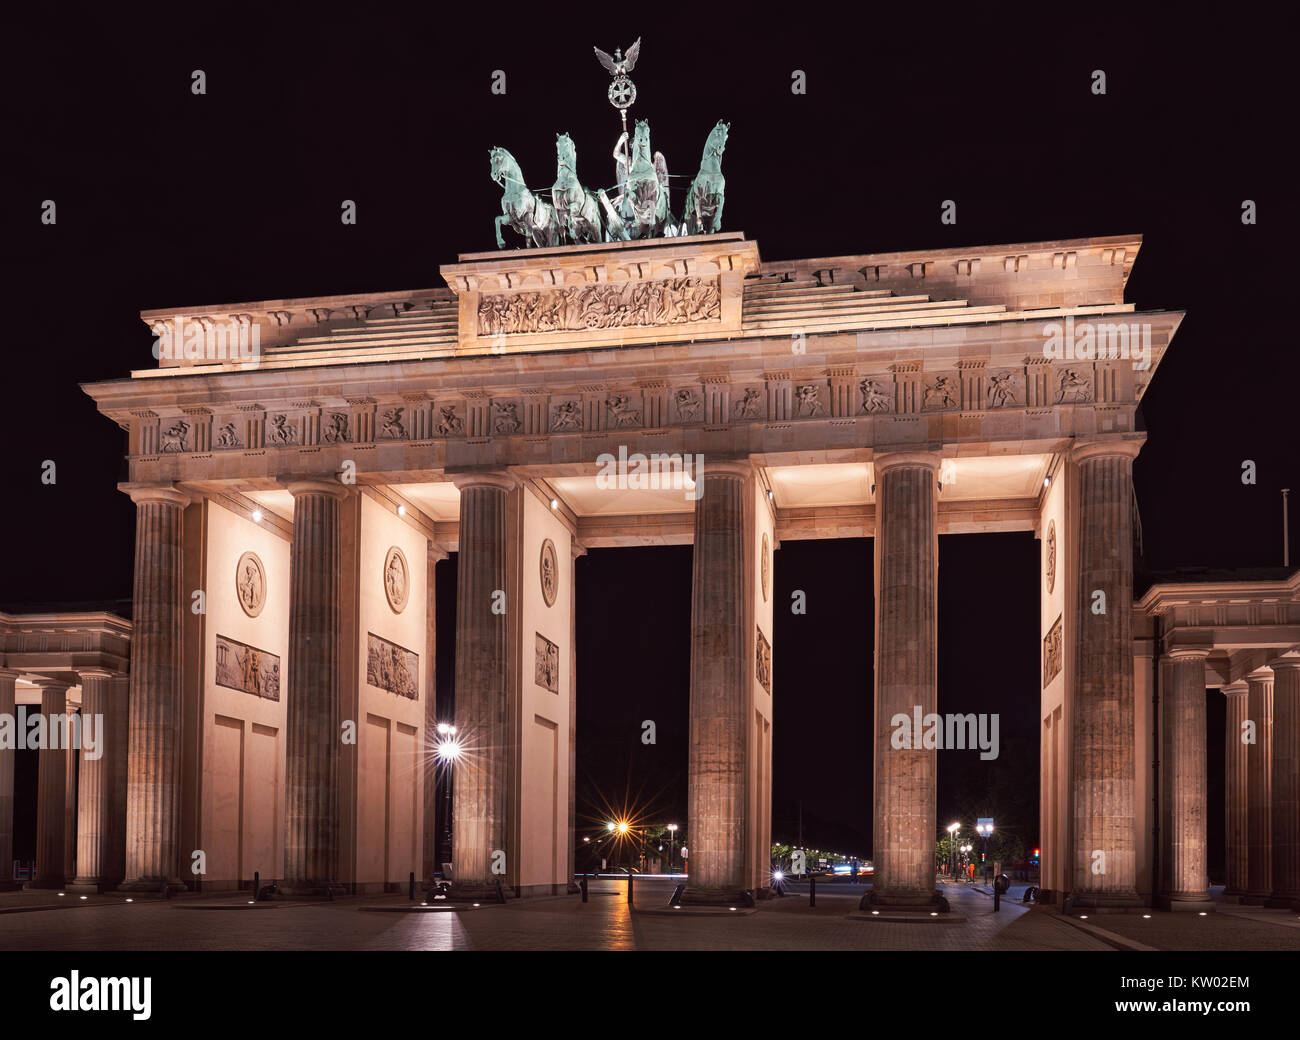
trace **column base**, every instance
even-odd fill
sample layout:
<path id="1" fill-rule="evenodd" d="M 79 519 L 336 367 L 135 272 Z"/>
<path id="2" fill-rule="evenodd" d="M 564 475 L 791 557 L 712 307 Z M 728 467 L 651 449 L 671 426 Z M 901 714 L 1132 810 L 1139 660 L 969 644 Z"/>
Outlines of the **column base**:
<path id="1" fill-rule="evenodd" d="M 1242 895 L 1239 900 L 1240 905 L 1261 906 L 1265 906 L 1273 894 L 1270 892 L 1249 892 Z"/>
<path id="2" fill-rule="evenodd" d="M 38 878 L 22 885 L 26 889 L 40 889 L 44 890 L 57 889 L 66 889 L 67 886 L 66 879 L 60 878 Z"/>
<path id="3" fill-rule="evenodd" d="M 155 893 L 162 894 L 164 891 L 169 894 L 188 891 L 188 886 L 182 881 L 178 879 L 165 879 L 160 878 L 142 878 L 124 882 L 118 886 L 117 891 L 141 893 Z"/>
<path id="4" fill-rule="evenodd" d="M 904 913 L 914 913 L 926 916 L 933 912 L 946 914 L 950 912 L 950 905 L 947 899 L 938 889 L 928 892 L 895 891 L 878 893 L 871 887 L 862 896 L 858 905 L 860 911 L 885 910 Z"/>
<path id="5" fill-rule="evenodd" d="M 1172 912 L 1195 912 L 1202 913 L 1215 912 L 1216 906 L 1213 900 L 1206 894 L 1205 896 L 1158 896 L 1154 901 L 1154 905 L 1159 909 Z"/>
<path id="6" fill-rule="evenodd" d="M 1092 910 L 1099 913 L 1114 912 L 1124 912 L 1130 909 L 1140 908 L 1148 905 L 1136 891 L 1102 892 L 1076 892 L 1067 897 L 1072 907 Z"/>
<path id="7" fill-rule="evenodd" d="M 1284 893 L 1274 893 L 1263 904 L 1265 908 L 1284 909 L 1290 909 L 1295 910 L 1300 909 L 1300 896 Z"/>
<path id="8" fill-rule="evenodd" d="M 340 882 L 319 880 L 290 880 L 277 883 L 278 895 L 294 899 L 307 899 L 332 900 L 349 895 L 347 886 Z"/>
<path id="9" fill-rule="evenodd" d="M 721 888 L 687 887 L 676 900 L 677 904 L 684 906 L 719 907 L 741 907 L 752 908 L 756 905 L 754 895 L 750 891 L 737 888 Z"/>
<path id="10" fill-rule="evenodd" d="M 1222 902 L 1230 904 L 1240 904 L 1246 893 L 1240 889 L 1229 889 L 1225 887 L 1221 897 Z"/>
<path id="11" fill-rule="evenodd" d="M 98 878 L 76 878 L 66 886 L 66 890 L 72 893 L 79 894 L 98 894 L 103 890 L 103 886 Z"/>
<path id="12" fill-rule="evenodd" d="M 24 889 L 24 883 L 16 880 L 4 880 L 0 882 L 0 892 L 15 891 Z"/>
<path id="13" fill-rule="evenodd" d="M 451 881 L 445 892 L 446 901 L 456 903 L 503 903 L 516 896 L 513 888 L 503 885 L 499 878 L 489 880 L 479 880 Z"/>

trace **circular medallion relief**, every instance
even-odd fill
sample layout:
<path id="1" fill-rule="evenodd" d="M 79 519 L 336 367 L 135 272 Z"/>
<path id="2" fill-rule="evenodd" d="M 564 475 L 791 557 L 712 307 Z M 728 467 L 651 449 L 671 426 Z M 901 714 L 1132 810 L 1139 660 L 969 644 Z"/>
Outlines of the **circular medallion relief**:
<path id="1" fill-rule="evenodd" d="M 1046 547 L 1046 572 L 1047 590 L 1049 594 L 1053 592 L 1056 574 L 1057 558 L 1057 546 L 1054 520 L 1049 520 Z"/>
<path id="2" fill-rule="evenodd" d="M 394 546 L 388 550 L 385 560 L 383 579 L 386 596 L 391 609 L 396 613 L 401 613 L 407 604 L 409 593 L 409 568 L 406 559 L 400 547 Z"/>
<path id="3" fill-rule="evenodd" d="M 545 539 L 542 544 L 539 565 L 541 590 L 547 607 L 554 605 L 558 592 L 558 561 L 555 547 L 551 539 Z"/>
<path id="4" fill-rule="evenodd" d="M 760 567 L 762 593 L 764 601 L 768 600 L 769 595 L 770 573 L 771 568 L 770 561 L 770 549 L 768 536 L 765 531 L 762 538 L 761 560 Z"/>
<path id="5" fill-rule="evenodd" d="M 265 603 L 266 593 L 266 580 L 264 568 L 258 556 L 251 552 L 245 552 L 238 560 L 236 568 L 236 588 L 239 601 L 244 612 L 250 617 L 257 617 L 261 612 Z"/>

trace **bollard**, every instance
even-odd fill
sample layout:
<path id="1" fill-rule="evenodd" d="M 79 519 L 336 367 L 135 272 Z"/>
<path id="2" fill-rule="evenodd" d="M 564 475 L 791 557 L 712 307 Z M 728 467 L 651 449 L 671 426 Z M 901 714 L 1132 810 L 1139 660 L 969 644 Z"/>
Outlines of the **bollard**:
<path id="1" fill-rule="evenodd" d="M 581 899 L 584 904 L 588 902 L 588 876 L 584 874 L 580 882 Z"/>
<path id="2" fill-rule="evenodd" d="M 409 872 L 408 899 L 414 903 L 415 897 L 415 876 L 414 872 Z"/>
<path id="3" fill-rule="evenodd" d="M 815 896 L 816 890 L 816 878 L 815 874 L 809 874 L 810 888 L 810 897 L 809 904 L 810 908 L 816 906 L 816 900 Z"/>
<path id="4" fill-rule="evenodd" d="M 994 912 L 998 912 L 1000 909 L 1000 891 L 995 887 L 993 898 L 993 908 Z"/>
<path id="5" fill-rule="evenodd" d="M 255 871 L 254 876 L 253 893 L 254 891 L 254 902 L 258 901 L 260 897 L 260 872 Z"/>
<path id="6" fill-rule="evenodd" d="M 627 896 L 627 904 L 630 908 L 634 906 L 633 881 L 633 875 L 629 867 L 628 869 Z"/>

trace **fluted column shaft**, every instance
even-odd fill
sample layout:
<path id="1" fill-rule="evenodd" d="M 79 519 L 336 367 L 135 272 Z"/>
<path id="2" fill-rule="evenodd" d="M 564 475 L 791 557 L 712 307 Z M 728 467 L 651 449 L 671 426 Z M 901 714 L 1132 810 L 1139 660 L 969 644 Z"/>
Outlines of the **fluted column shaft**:
<path id="1" fill-rule="evenodd" d="M 1221 687 L 1226 701 L 1225 730 L 1225 819 L 1226 873 L 1224 893 L 1227 897 L 1245 895 L 1248 883 L 1249 852 L 1247 823 L 1248 791 L 1247 765 L 1248 747 L 1243 740 L 1243 725 L 1248 717 L 1248 684 L 1243 680 Z"/>
<path id="2" fill-rule="evenodd" d="M 341 662 L 340 563 L 340 503 L 347 489 L 333 481 L 311 480 L 291 482 L 288 488 L 294 499 L 294 526 L 290 555 L 290 601 L 287 722 L 285 888 L 292 892 L 307 894 L 320 893 L 338 884 L 340 859 Z"/>
<path id="3" fill-rule="evenodd" d="M 720 462 L 704 467 L 694 511 L 690 663 L 690 740 L 688 748 L 688 834 L 690 838 L 689 887 L 692 895 L 729 894 L 745 889 L 747 684 L 753 664 L 746 658 L 745 559 L 747 502 L 752 490 L 752 468 L 749 463 Z"/>
<path id="4" fill-rule="evenodd" d="M 1133 441 L 1095 441 L 1075 447 L 1072 456 L 1076 465 L 1077 599 L 1074 614 L 1075 639 L 1072 726 L 1073 896 L 1079 906 L 1136 905 L 1135 717 L 1132 626 L 1133 577 L 1131 515 L 1133 493 L 1131 464 L 1141 445 Z"/>
<path id="5" fill-rule="evenodd" d="M 508 713 L 508 611 L 519 606 L 505 601 L 509 494 L 515 482 L 505 474 L 475 474 L 456 481 L 460 490 L 455 667 L 455 725 L 463 750 L 454 764 L 453 809 L 453 883 L 466 892 L 504 878 L 492 874 L 493 852 L 505 852 L 508 873 L 521 851 L 509 848 L 508 791 L 510 757 Z"/>
<path id="6" fill-rule="evenodd" d="M 1300 654 L 1291 653 L 1270 663 L 1274 673 L 1272 723 L 1271 817 L 1272 873 L 1272 896 L 1269 903 L 1279 906 L 1292 906 L 1300 897 Z"/>
<path id="7" fill-rule="evenodd" d="M 66 684 L 47 680 L 36 680 L 41 693 L 41 711 L 44 721 L 44 739 L 38 753 L 38 785 L 36 871 L 33 887 L 42 888 L 62 887 L 66 882 L 65 866 L 66 850 L 67 725 L 63 721 L 66 717 Z"/>
<path id="8" fill-rule="evenodd" d="M 1170 689 L 1162 694 L 1161 743 L 1163 827 L 1163 895 L 1166 900 L 1182 903 L 1209 902 L 1208 881 L 1205 685 L 1205 662 L 1208 650 L 1176 650 L 1169 654 Z"/>
<path id="9" fill-rule="evenodd" d="M 15 748 L 0 747 L 0 891 L 8 890 L 18 886 L 12 877 L 13 847 L 13 807 Z M 18 673 L 12 670 L 0 669 L 0 714 L 15 718 L 15 685 Z"/>
<path id="10" fill-rule="evenodd" d="M 424 745 L 421 765 L 423 778 L 422 853 L 422 877 L 431 882 L 439 868 L 437 857 L 439 826 L 441 811 L 437 796 L 438 764 L 435 757 L 438 717 L 436 671 L 436 563 L 446 558 L 446 552 L 432 542 L 428 542 L 426 548 L 426 653 L 424 703 Z"/>
<path id="11" fill-rule="evenodd" d="M 64 879 L 69 882 L 75 877 L 78 836 L 77 808 L 78 804 L 79 748 L 71 743 L 72 735 L 80 732 L 81 722 L 79 709 L 68 708 L 66 712 L 68 723 L 64 730 L 64 736 L 68 738 L 64 760 L 65 767 L 64 860 Z"/>
<path id="12" fill-rule="evenodd" d="M 111 769 L 112 763 L 109 715 L 109 688 L 112 677 L 106 670 L 81 671 L 82 701 L 81 711 L 83 740 L 79 778 L 75 880 L 76 885 L 98 885 L 103 877 L 105 842 L 111 826 Z M 87 734 L 92 734 L 96 745 L 93 750 L 88 747 Z"/>
<path id="13" fill-rule="evenodd" d="M 170 488 L 137 488 L 130 493 L 137 506 L 130 685 L 126 858 L 126 887 L 151 889 L 164 880 L 179 883 L 180 750 L 182 715 L 182 512 L 189 498 Z"/>
<path id="14" fill-rule="evenodd" d="M 1270 668 L 1261 668 L 1248 675 L 1248 717 L 1255 725 L 1255 744 L 1247 746 L 1247 833 L 1249 852 L 1247 880 L 1247 894 L 1253 901 L 1265 899 L 1271 894 L 1272 884 L 1271 871 L 1272 803 L 1271 792 L 1272 770 L 1272 740 L 1273 674 Z"/>
<path id="15" fill-rule="evenodd" d="M 925 452 L 878 457 L 875 464 L 877 527 L 875 537 L 875 729 L 873 889 L 876 902 L 888 905 L 922 905 L 931 901 L 935 889 L 936 749 L 922 747 L 922 733 L 912 733 L 918 708 L 922 719 L 937 709 L 937 510 L 939 457 Z M 900 726 L 907 726 L 909 741 L 893 739 Z"/>

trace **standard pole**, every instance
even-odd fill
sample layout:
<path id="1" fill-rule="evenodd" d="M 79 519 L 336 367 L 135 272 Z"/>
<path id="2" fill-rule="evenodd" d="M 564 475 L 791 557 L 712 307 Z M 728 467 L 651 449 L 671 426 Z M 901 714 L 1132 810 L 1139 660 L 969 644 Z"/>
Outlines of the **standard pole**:
<path id="1" fill-rule="evenodd" d="M 1288 505 L 1289 489 L 1282 489 L 1283 538 L 1284 566 L 1289 566 L 1289 542 Z"/>

